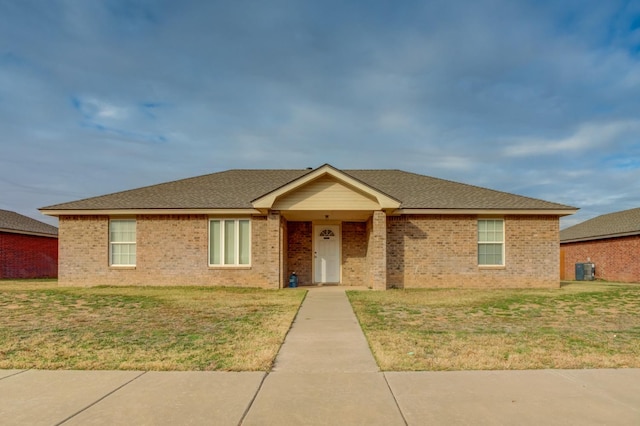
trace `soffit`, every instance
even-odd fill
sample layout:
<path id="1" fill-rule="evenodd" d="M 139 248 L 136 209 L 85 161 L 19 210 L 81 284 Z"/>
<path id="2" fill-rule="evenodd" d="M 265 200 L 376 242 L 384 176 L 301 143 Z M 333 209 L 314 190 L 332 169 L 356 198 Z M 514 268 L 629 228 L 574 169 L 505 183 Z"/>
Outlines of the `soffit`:
<path id="1" fill-rule="evenodd" d="M 314 221 L 319 222 L 323 221 L 366 222 L 372 215 L 372 210 L 362 211 L 353 210 L 349 211 L 339 210 L 321 210 L 309 211 L 289 210 L 287 211 L 281 211 L 282 216 L 288 221 Z"/>

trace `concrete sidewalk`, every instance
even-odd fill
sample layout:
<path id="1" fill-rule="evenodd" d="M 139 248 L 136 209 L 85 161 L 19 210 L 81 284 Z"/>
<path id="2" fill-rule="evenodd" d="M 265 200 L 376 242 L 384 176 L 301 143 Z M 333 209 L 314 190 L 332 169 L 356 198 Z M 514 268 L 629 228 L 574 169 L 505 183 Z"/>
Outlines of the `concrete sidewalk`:
<path id="1" fill-rule="evenodd" d="M 378 370 L 342 288 L 329 287 L 311 289 L 301 308 L 270 373 L 94 371 L 0 370 L 0 424 L 7 425 L 172 425 L 178 424 L 209 425 L 422 425 L 426 424 L 445 425 L 457 424 L 480 425 L 640 425 L 640 369 L 598 370 L 562 370 L 382 373 Z"/>

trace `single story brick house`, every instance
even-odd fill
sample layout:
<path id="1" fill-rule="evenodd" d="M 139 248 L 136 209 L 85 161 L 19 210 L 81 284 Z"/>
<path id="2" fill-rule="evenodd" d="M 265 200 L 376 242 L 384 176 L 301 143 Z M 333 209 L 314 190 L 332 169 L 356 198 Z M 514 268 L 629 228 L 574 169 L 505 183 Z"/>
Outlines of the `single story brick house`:
<path id="1" fill-rule="evenodd" d="M 374 289 L 436 287 L 559 287 L 559 217 L 574 213 L 576 208 L 568 206 L 397 170 L 340 170 L 328 164 L 314 169 L 278 170 L 232 170 L 41 208 L 42 213 L 59 218 L 60 240 L 59 280 L 61 285 L 200 285 L 251 286 L 274 289 L 287 287 L 290 273 L 296 272 L 301 285 L 336 284 L 346 286 L 367 286 Z"/>
<path id="2" fill-rule="evenodd" d="M 58 229 L 54 226 L 36 220 L 12 211 L 0 210 L 0 279 L 57 278 L 58 262 Z"/>
<path id="3" fill-rule="evenodd" d="M 596 217 L 560 231 L 561 254 L 563 262 L 562 276 L 566 279 L 575 279 L 575 263 L 591 262 L 595 264 L 595 278 L 609 281 L 626 282 L 640 282 L 640 208 L 633 209 L 606 214 Z"/>

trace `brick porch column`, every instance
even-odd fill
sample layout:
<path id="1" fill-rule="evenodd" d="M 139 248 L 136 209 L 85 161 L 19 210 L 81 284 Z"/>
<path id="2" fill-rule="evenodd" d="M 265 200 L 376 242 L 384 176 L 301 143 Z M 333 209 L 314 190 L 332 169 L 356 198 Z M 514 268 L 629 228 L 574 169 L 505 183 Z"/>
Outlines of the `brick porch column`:
<path id="1" fill-rule="evenodd" d="M 387 286 L 387 261 L 386 214 L 384 211 L 374 211 L 372 221 L 372 226 L 371 235 L 369 240 L 371 257 L 370 264 L 370 273 L 371 287 L 375 290 L 386 290 Z"/>
<path id="2" fill-rule="evenodd" d="M 268 259 L 268 264 L 266 270 L 268 277 L 269 288 L 276 289 L 283 287 L 281 281 L 282 277 L 281 272 L 281 267 L 283 244 L 281 237 L 281 216 L 279 211 L 270 211 L 267 217 L 267 245 L 269 252 L 267 257 Z"/>

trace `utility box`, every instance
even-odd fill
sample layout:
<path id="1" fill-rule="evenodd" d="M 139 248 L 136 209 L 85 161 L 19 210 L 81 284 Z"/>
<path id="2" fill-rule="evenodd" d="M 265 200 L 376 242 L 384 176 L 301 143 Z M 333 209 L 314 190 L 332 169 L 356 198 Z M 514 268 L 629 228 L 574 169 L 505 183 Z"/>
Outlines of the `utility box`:
<path id="1" fill-rule="evenodd" d="M 585 263 L 575 263 L 575 279 L 578 281 L 593 281 L 595 278 L 595 264 L 590 262 Z"/>

